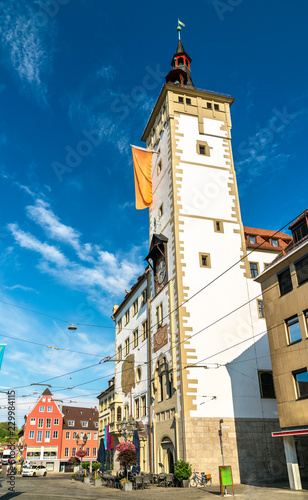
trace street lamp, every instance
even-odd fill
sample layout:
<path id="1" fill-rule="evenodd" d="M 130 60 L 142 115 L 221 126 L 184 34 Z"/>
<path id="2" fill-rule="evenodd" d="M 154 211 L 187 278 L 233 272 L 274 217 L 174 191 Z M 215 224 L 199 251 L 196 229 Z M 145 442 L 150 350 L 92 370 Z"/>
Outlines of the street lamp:
<path id="1" fill-rule="evenodd" d="M 132 434 L 136 429 L 137 431 L 137 423 L 134 419 L 127 421 L 124 419 L 120 422 L 117 425 L 119 433 L 123 436 L 125 441 L 127 440 L 128 436 Z"/>
<path id="2" fill-rule="evenodd" d="M 81 441 L 79 444 L 80 437 L 78 433 L 77 432 L 76 439 L 75 437 L 76 441 L 77 448 L 80 444 L 79 452 L 83 452 L 85 446 L 87 442 L 87 438 L 88 440 L 86 433 L 83 433 L 82 443 Z M 80 467 L 81 467 L 82 460 L 83 456 L 83 453 L 80 453 L 81 456 L 79 457 L 77 456 L 79 455 L 77 451 L 76 456 L 81 460 Z"/>

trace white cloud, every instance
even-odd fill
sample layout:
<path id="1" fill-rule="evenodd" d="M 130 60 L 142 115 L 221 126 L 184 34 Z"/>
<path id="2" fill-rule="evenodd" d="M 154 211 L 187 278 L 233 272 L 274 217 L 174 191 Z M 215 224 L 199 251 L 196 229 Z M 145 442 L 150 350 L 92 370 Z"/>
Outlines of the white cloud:
<path id="1" fill-rule="evenodd" d="M 257 177 L 264 176 L 269 168 L 274 169 L 276 172 L 284 168 L 290 156 L 288 153 L 280 153 L 281 144 L 286 150 L 286 143 L 291 140 L 299 124 L 300 115 L 306 117 L 307 110 L 305 109 L 289 114 L 285 106 L 282 110 L 273 109 L 273 115 L 263 126 L 258 128 L 254 135 L 251 135 L 239 144 L 238 150 L 234 152 L 236 172 L 239 177 L 243 176 L 242 183 L 242 188 L 248 186 Z"/>
<path id="2" fill-rule="evenodd" d="M 115 69 L 112 65 L 108 64 L 110 65 L 104 66 L 99 70 L 97 72 L 97 76 L 108 80 L 113 80 L 115 76 Z"/>
<path id="3" fill-rule="evenodd" d="M 23 231 L 16 223 L 7 226 L 19 246 L 39 254 L 40 258 L 37 264 L 38 269 L 43 273 L 53 277 L 61 284 L 75 290 L 84 291 L 90 300 L 103 310 L 107 307 L 111 309 L 113 298 L 121 294 L 144 270 L 142 257 L 146 248 L 135 246 L 126 254 L 118 252 L 112 253 L 105 250 L 99 246 L 81 242 L 82 236 L 80 232 L 73 228 L 62 223 L 52 210 L 49 204 L 41 199 L 37 199 L 34 205 L 26 206 L 26 212 L 29 218 L 43 229 L 48 238 L 54 240 L 63 245 L 61 249 L 52 244 L 41 241 L 31 233 Z M 76 255 L 75 260 L 66 255 L 63 249 L 64 246 L 73 249 Z"/>
<path id="4" fill-rule="evenodd" d="M 3 288 L 10 290 L 14 290 L 19 289 L 23 291 L 30 291 L 34 292 L 38 294 L 40 292 L 38 292 L 34 289 L 30 287 L 25 286 L 18 284 L 11 286 L 6 286 Z"/>
<path id="5" fill-rule="evenodd" d="M 68 262 L 64 255 L 57 248 L 46 243 L 41 242 L 35 237 L 29 233 L 24 232 L 19 228 L 17 224 L 8 224 L 8 228 L 11 232 L 14 237 L 16 242 L 22 247 L 27 249 L 32 250 L 40 254 L 46 261 L 54 263 L 60 267 L 64 266 L 68 264 Z"/>
<path id="6" fill-rule="evenodd" d="M 30 89 L 37 100 L 42 104 L 46 104 L 47 88 L 45 81 L 45 77 L 51 70 L 53 55 L 54 21 L 45 16 L 47 20 L 43 23 L 34 9 L 34 6 L 28 5 L 22 0 L 10 0 L 10 2 L 2 0 L 0 4 L 1 40 L 5 53 L 5 64 L 10 66 L 21 82 L 24 88 Z"/>

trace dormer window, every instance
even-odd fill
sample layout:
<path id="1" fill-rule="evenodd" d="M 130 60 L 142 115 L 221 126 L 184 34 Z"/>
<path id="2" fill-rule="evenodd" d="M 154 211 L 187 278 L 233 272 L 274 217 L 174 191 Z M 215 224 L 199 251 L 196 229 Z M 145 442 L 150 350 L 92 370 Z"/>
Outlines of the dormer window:
<path id="1" fill-rule="evenodd" d="M 68 426 L 74 426 L 75 425 L 75 421 L 73 420 L 68 420 Z"/>
<path id="2" fill-rule="evenodd" d="M 272 246 L 276 247 L 280 246 L 278 244 L 278 239 L 272 238 Z"/>
<path id="3" fill-rule="evenodd" d="M 254 244 L 256 244 L 256 237 L 252 235 L 249 235 L 248 237 L 249 243 Z"/>
<path id="4" fill-rule="evenodd" d="M 82 427 L 88 427 L 88 421 L 81 421 Z"/>
<path id="5" fill-rule="evenodd" d="M 292 231 L 292 235 L 294 240 L 294 243 L 296 243 L 301 240 L 306 236 L 308 235 L 308 229 L 306 220 L 304 220 L 296 226 Z"/>

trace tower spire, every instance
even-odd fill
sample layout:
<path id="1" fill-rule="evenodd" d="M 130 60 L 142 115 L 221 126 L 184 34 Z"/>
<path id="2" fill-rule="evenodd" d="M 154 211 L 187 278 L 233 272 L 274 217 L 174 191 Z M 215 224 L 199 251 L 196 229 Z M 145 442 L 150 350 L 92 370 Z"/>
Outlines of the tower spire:
<path id="1" fill-rule="evenodd" d="M 194 86 L 191 77 L 191 72 L 190 67 L 191 59 L 184 49 L 181 39 L 181 26 L 185 27 L 185 24 L 178 19 L 178 24 L 177 28 L 178 36 L 178 43 L 176 51 L 171 62 L 172 69 L 166 77 L 166 83 L 177 85 L 183 87 L 187 87 L 194 88 Z"/>

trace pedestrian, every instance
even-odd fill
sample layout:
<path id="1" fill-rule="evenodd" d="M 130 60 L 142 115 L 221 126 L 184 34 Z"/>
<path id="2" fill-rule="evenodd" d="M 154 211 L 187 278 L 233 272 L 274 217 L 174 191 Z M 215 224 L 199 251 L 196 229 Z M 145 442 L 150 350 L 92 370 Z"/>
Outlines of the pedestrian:
<path id="1" fill-rule="evenodd" d="M 8 464 L 6 468 L 6 474 L 9 475 L 10 473 L 10 468 L 11 468 L 9 464 Z"/>

